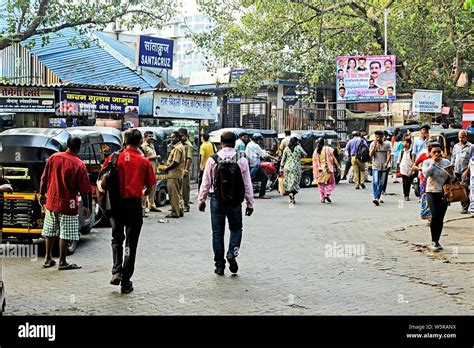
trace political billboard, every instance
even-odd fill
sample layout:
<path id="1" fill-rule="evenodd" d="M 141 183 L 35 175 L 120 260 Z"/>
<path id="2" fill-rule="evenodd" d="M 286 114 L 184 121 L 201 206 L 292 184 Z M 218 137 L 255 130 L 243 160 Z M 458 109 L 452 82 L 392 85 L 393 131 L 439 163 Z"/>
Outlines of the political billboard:
<path id="1" fill-rule="evenodd" d="M 336 57 L 336 83 L 337 101 L 354 101 L 358 102 L 369 101 L 383 101 L 396 99 L 396 56 L 392 55 L 382 55 L 378 56 L 342 56 Z"/>

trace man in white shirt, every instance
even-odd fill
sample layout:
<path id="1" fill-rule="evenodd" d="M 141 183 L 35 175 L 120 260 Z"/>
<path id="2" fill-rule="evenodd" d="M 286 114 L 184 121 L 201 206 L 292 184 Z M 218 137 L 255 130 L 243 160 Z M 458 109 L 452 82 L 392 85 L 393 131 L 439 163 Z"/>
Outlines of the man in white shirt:
<path id="1" fill-rule="evenodd" d="M 247 145 L 245 152 L 247 157 L 249 161 L 250 172 L 252 181 L 260 181 L 260 187 L 259 198 L 264 199 L 268 199 L 271 198 L 265 195 L 268 178 L 266 174 L 260 165 L 260 159 L 263 158 L 268 157 L 268 153 L 262 149 L 258 142 L 263 141 L 263 136 L 259 133 L 255 133 L 252 138 L 252 139 Z"/>

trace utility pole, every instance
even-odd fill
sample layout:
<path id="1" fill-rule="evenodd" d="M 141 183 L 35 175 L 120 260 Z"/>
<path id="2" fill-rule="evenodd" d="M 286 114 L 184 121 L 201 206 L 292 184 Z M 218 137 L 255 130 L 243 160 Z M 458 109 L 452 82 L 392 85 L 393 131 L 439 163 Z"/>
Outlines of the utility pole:
<path id="1" fill-rule="evenodd" d="M 386 56 L 387 54 L 387 34 L 388 30 L 387 29 L 387 25 L 388 9 L 385 9 L 383 10 L 384 14 L 384 51 Z"/>

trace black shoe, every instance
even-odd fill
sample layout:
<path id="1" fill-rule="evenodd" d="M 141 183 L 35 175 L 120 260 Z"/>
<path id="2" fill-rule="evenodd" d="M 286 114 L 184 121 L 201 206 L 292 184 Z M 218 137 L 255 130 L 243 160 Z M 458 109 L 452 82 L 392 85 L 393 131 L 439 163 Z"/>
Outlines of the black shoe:
<path id="1" fill-rule="evenodd" d="M 122 282 L 121 291 L 122 294 L 127 294 L 131 293 L 134 289 L 131 281 L 128 281 L 124 286 L 124 282 Z"/>
<path id="2" fill-rule="evenodd" d="M 229 270 L 234 274 L 238 272 L 238 265 L 235 257 L 231 256 L 229 256 L 228 255 L 227 260 L 229 263 Z"/>
<path id="3" fill-rule="evenodd" d="M 359 188 L 360 190 L 360 186 L 358 185 L 354 188 L 358 190 Z"/>
<path id="4" fill-rule="evenodd" d="M 373 202 L 374 205 L 379 206 L 379 201 L 376 199 L 374 199 Z"/>
<path id="5" fill-rule="evenodd" d="M 224 274 L 224 268 L 222 267 L 217 267 L 214 272 L 218 275 L 223 276 Z"/>
<path id="6" fill-rule="evenodd" d="M 122 275 L 121 273 L 117 273 L 113 275 L 111 280 L 110 283 L 112 285 L 116 285 L 116 286 L 120 285 L 120 284 L 122 280 Z"/>
<path id="7" fill-rule="evenodd" d="M 362 189 L 366 189 L 366 186 L 363 184 L 361 184 L 361 187 Z"/>
<path id="8" fill-rule="evenodd" d="M 332 202 L 329 196 L 326 196 L 325 198 L 329 203 L 333 203 Z"/>

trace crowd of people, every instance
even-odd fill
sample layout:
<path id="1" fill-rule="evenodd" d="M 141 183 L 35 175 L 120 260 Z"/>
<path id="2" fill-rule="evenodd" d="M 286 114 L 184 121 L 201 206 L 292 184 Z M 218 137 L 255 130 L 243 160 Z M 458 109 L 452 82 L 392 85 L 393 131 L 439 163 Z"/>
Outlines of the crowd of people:
<path id="1" fill-rule="evenodd" d="M 331 195 L 336 186 L 335 174 L 342 171 L 335 148 L 327 145 L 324 138 L 317 139 L 313 154 L 306 153 L 297 137 L 287 130 L 278 150 L 277 158 L 264 149 L 262 133 L 254 133 L 251 140 L 247 133 L 236 134 L 228 131 L 222 132 L 219 151 L 209 138 L 209 134 L 202 134 L 201 139 L 198 182 L 198 206 L 200 211 L 205 211 L 207 198 L 210 197 L 210 207 L 215 269 L 216 274 L 223 276 L 227 259 L 231 273 L 238 272 L 237 262 L 242 236 L 242 203 L 246 202 L 245 215 L 253 215 L 254 190 L 258 191 L 257 199 L 269 199 L 266 193 L 268 177 L 262 167 L 262 160 L 269 159 L 279 162 L 279 176 L 283 183 L 282 195 L 287 194 L 291 205 L 296 204 L 296 196 L 299 192 L 302 171 L 301 158 L 312 157 L 313 178 L 319 189 L 321 203 L 332 203 Z M 369 143 L 364 132 L 353 132 L 345 147 L 347 158 L 342 180 L 348 180 L 352 171 L 355 190 L 366 189 L 368 167 L 371 163 L 373 203 L 377 207 L 384 203 L 382 197 L 386 192 L 388 179 L 392 170 L 394 183 L 400 175 L 403 182 L 401 190 L 406 201 L 410 200 L 411 184 L 416 177 L 419 181 L 420 217 L 427 220 L 431 228 L 432 249 L 436 251 L 443 249 L 439 242 L 448 205 L 442 185 L 458 179 L 468 191 L 470 174 L 469 160 L 474 156 L 474 147 L 468 140 L 466 131 L 459 131 L 459 143 L 454 146 L 451 161 L 443 158 L 442 146 L 429 136 L 430 126 L 423 125 L 418 139 L 413 142 L 409 134 L 394 133 L 390 142 L 388 133 L 381 130 L 375 131 L 375 140 Z M 111 213 L 113 263 L 111 285 L 121 285 L 121 293 L 130 293 L 133 289 L 131 278 L 134 272 L 137 245 L 143 221 L 143 211 L 158 211 L 154 201 L 159 156 L 155 151 L 152 132 L 145 132 L 143 137 L 138 129 L 130 129 L 125 134 L 125 147 L 118 155 L 111 154 L 103 165 L 103 171 L 116 164 L 120 185 L 120 198 Z M 91 210 L 91 188 L 84 163 L 78 157 L 81 141 L 73 136 L 68 141 L 68 150 L 64 153 L 58 153 L 48 158 L 41 182 L 41 204 L 46 212 L 43 232 L 46 242 L 45 268 L 55 266 L 51 251 L 54 237 L 60 239 L 59 270 L 82 268 L 66 261 L 67 241 L 79 239 L 77 191 L 81 195 L 85 216 Z M 171 208 L 166 218 L 180 218 L 190 211 L 190 173 L 193 151 L 186 129 L 181 128 L 170 135 L 172 147 L 162 173 L 166 174 L 168 192 Z M 227 254 L 224 247 L 225 220 L 229 223 L 230 239 Z M 467 213 L 470 201 L 461 201 L 462 213 Z M 104 190 L 99 177 L 98 190 Z M 259 188 L 253 188 L 255 182 L 260 182 Z M 77 180 L 65 180 L 73 176 Z M 2 185 L 2 190 L 11 189 Z"/>

